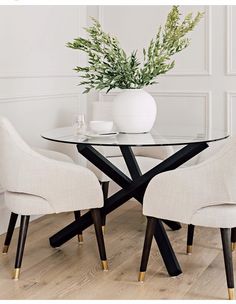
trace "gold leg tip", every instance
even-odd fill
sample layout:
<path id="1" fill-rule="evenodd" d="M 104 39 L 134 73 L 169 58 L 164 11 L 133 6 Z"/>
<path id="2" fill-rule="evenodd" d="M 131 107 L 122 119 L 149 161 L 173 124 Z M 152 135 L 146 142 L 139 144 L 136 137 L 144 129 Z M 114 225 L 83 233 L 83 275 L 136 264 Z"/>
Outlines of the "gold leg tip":
<path id="1" fill-rule="evenodd" d="M 103 271 L 108 271 L 108 264 L 107 260 L 102 261 L 104 260 L 101 261 Z"/>
<path id="2" fill-rule="evenodd" d="M 20 275 L 20 268 L 16 268 L 15 270 L 14 268 L 13 278 L 14 280 L 18 280 Z"/>
<path id="3" fill-rule="evenodd" d="M 83 235 L 81 234 L 78 235 L 78 240 L 79 244 L 83 244 Z"/>
<path id="4" fill-rule="evenodd" d="M 231 248 L 232 252 L 235 251 L 236 247 L 236 243 L 234 242 L 231 243 Z"/>
<path id="5" fill-rule="evenodd" d="M 9 245 L 8 247 L 8 245 L 4 245 L 3 248 L 2 253 L 5 254 L 8 252 Z"/>
<path id="6" fill-rule="evenodd" d="M 229 301 L 230 300 L 234 300 L 235 299 L 235 295 L 234 288 L 228 288 Z"/>
<path id="7" fill-rule="evenodd" d="M 102 231 L 104 235 L 105 233 L 105 226 L 102 226 Z"/>
<path id="8" fill-rule="evenodd" d="M 142 283 L 144 282 L 145 274 L 147 272 L 140 272 L 139 274 L 138 281 Z"/>
<path id="9" fill-rule="evenodd" d="M 187 255 L 191 255 L 192 253 L 192 245 L 187 245 L 187 252 L 186 250 L 187 254 Z"/>

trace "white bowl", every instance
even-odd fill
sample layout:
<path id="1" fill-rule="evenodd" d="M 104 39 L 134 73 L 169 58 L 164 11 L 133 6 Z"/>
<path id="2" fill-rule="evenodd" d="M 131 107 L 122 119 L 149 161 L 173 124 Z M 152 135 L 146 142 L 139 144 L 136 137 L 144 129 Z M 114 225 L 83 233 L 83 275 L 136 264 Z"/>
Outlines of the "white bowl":
<path id="1" fill-rule="evenodd" d="M 113 125 L 113 121 L 90 121 L 89 123 L 89 127 L 91 130 L 92 131 L 99 134 L 107 133 L 112 131 Z"/>

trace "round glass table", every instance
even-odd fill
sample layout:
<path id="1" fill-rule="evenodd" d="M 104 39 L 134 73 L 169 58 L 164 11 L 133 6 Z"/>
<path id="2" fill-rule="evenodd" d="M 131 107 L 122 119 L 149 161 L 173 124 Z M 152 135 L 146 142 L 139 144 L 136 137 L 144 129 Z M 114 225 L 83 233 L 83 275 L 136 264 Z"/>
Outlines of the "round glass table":
<path id="1" fill-rule="evenodd" d="M 77 151 L 120 186 L 121 190 L 104 200 L 104 206 L 102 210 L 104 217 L 132 198 L 134 198 L 142 204 L 145 191 L 148 184 L 153 177 L 163 172 L 176 169 L 208 147 L 208 143 L 225 139 L 229 136 L 226 131 L 220 130 L 211 130 L 202 133 L 197 131 L 197 128 L 186 126 L 182 126 L 175 127 L 173 126 L 160 133 L 154 132 L 143 134 L 111 134 L 101 135 L 97 134 L 77 135 L 73 127 L 60 128 L 47 131 L 42 134 L 42 138 L 52 141 L 68 144 L 77 145 Z M 145 173 L 142 174 L 132 148 L 138 146 L 146 147 L 155 146 L 174 146 L 179 145 L 183 146 L 182 148 Z M 155 239 L 168 272 L 172 276 L 177 276 L 182 272 L 161 220 L 159 219 L 155 233 Z M 82 231 L 92 224 L 92 219 L 89 211 L 78 220 L 74 221 L 49 238 L 52 247 L 58 247 L 73 237 L 77 235 L 78 231 Z M 96 149 L 93 146 L 115 146 L 119 147 L 131 177 L 129 177 L 125 174 Z M 175 222 L 165 221 L 174 231 L 181 228 L 180 224 Z"/>
<path id="2" fill-rule="evenodd" d="M 226 131 L 222 130 L 213 129 L 207 132 L 203 133 L 197 132 L 197 128 L 184 126 L 185 127 L 176 127 L 172 132 L 166 128 L 164 134 L 153 131 L 149 133 L 138 134 L 110 133 L 101 135 L 88 133 L 87 135 L 80 135 L 76 134 L 76 130 L 72 127 L 68 127 L 60 128 L 43 132 L 42 137 L 52 141 L 70 144 L 78 144 L 83 143 L 84 145 L 103 146 L 163 146 L 186 145 L 190 143 L 200 143 L 216 141 L 224 139 L 229 136 Z"/>

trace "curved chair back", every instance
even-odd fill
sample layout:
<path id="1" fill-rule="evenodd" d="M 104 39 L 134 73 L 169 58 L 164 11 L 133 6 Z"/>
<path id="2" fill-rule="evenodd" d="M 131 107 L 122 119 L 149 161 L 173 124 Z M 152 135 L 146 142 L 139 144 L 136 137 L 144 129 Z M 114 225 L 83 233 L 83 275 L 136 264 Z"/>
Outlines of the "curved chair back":
<path id="1" fill-rule="evenodd" d="M 0 117 L 0 178 L 0 183 L 5 190 L 12 191 L 16 191 L 19 179 L 21 179 L 23 172 L 27 169 L 26 162 L 28 157 L 33 155 L 34 151 L 29 147 L 19 135 L 15 129 L 9 121 L 9 120 L 4 117 Z"/>
<path id="2" fill-rule="evenodd" d="M 226 185 L 227 191 L 231 200 L 232 201 L 236 202 L 236 137 L 234 136 L 229 139 L 226 141 L 225 146 L 221 147 L 220 151 L 216 154 L 216 158 L 218 158 L 218 174 L 221 175 L 222 179 L 222 183 Z M 215 157 L 213 157 L 208 160 L 210 160 Z"/>
<path id="3" fill-rule="evenodd" d="M 232 137 L 226 141 L 224 145 L 216 145 L 215 151 L 215 153 L 194 167 L 201 169 L 199 171 L 200 174 L 202 168 L 204 168 L 204 173 L 207 177 L 207 184 L 211 193 L 211 187 L 215 197 L 215 201 L 210 202 L 210 205 L 217 205 L 218 198 L 226 203 L 232 203 L 236 202 L 236 137 Z M 219 151 L 216 151 L 217 146 Z"/>
<path id="4" fill-rule="evenodd" d="M 143 211 L 145 215 L 150 216 L 155 211 L 159 218 L 180 221 L 186 223 L 191 223 L 192 216 L 198 211 L 206 207 L 215 206 L 225 204 L 236 204 L 236 139 L 232 138 L 220 149 L 213 155 L 204 161 L 196 165 L 165 172 L 153 178 L 150 182 L 146 190 L 144 198 Z"/>

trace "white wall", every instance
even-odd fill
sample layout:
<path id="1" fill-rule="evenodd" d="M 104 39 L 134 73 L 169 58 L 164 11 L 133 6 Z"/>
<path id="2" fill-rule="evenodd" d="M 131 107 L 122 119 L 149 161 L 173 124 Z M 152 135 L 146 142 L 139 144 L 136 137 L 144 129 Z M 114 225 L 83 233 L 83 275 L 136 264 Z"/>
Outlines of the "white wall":
<path id="1" fill-rule="evenodd" d="M 76 64 L 85 60 L 74 51 L 65 47 L 67 42 L 83 33 L 82 28 L 87 24 L 87 6 L 0 6 L 0 114 L 9 118 L 23 137 L 30 145 L 63 151 L 75 157 L 74 148 L 46 141 L 40 137 L 40 133 L 48 129 L 71 124 L 74 116 L 79 110 L 84 111 L 86 106 L 86 96 L 81 95 L 82 88 L 77 86 L 78 80 L 73 70 Z M 0 195 L 0 233 L 5 231 L 9 215 L 3 204 L 3 196 Z"/>

